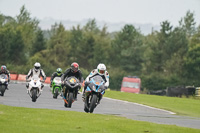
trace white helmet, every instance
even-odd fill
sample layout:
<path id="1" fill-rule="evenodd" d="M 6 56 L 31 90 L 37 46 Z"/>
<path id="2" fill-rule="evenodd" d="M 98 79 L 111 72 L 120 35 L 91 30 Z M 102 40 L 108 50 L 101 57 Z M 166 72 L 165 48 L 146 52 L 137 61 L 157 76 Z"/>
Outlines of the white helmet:
<path id="1" fill-rule="evenodd" d="M 40 63 L 36 62 L 34 65 L 36 73 L 40 68 L 41 67 Z"/>
<path id="2" fill-rule="evenodd" d="M 100 63 L 97 67 L 98 72 L 100 75 L 104 75 L 106 70 L 106 66 L 104 64 Z"/>

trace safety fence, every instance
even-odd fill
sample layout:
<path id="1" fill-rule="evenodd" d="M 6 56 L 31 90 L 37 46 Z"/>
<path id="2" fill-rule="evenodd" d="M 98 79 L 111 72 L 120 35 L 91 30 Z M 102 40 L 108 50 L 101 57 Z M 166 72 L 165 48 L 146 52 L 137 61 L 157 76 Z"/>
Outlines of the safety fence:
<path id="1" fill-rule="evenodd" d="M 26 81 L 26 75 L 22 74 L 10 74 L 10 80 L 15 80 L 22 81 Z M 45 83 L 50 83 L 50 81 L 51 77 L 46 77 Z M 42 81 L 42 78 L 41 79 Z"/>

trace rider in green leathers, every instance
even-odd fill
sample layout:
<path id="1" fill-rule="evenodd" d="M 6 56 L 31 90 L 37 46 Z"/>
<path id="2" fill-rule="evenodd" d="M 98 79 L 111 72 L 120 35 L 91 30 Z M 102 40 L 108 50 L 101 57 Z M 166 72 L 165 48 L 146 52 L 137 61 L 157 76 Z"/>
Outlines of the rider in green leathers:
<path id="1" fill-rule="evenodd" d="M 61 68 L 57 68 L 57 71 L 52 74 L 51 78 L 50 82 L 51 80 L 50 87 L 52 87 L 52 82 L 55 77 L 61 77 L 63 75 L 62 70 Z"/>

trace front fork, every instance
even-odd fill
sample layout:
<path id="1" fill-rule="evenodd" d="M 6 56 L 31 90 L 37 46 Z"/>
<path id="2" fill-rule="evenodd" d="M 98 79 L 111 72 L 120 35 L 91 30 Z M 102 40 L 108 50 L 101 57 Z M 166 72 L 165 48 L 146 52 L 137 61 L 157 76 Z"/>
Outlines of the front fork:
<path id="1" fill-rule="evenodd" d="M 28 89 L 28 93 L 31 98 L 32 98 L 31 90 L 30 86 Z M 38 88 L 37 90 L 38 94 L 37 92 L 37 98 L 41 95 L 41 91 L 38 91 Z"/>
<path id="2" fill-rule="evenodd" d="M 96 93 L 92 91 L 86 91 L 85 94 L 85 101 L 87 104 L 87 106 L 90 102 L 91 97 L 92 99 L 92 93 Z M 102 99 L 103 95 L 102 93 L 98 93 L 96 94 L 98 98 L 97 101 L 98 99 L 97 103 L 100 103 L 98 102 Z"/>

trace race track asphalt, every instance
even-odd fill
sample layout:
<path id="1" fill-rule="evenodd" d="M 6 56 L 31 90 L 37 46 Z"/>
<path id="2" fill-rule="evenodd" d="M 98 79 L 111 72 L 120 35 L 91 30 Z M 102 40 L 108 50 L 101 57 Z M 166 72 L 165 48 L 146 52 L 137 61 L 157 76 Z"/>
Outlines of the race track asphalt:
<path id="1" fill-rule="evenodd" d="M 110 115 L 114 115 L 124 117 L 135 120 L 146 121 L 160 124 L 164 124 L 175 125 L 185 127 L 200 129 L 200 118 L 181 116 L 176 115 L 171 112 L 150 107 L 141 105 L 136 103 L 132 103 L 103 97 L 102 101 L 101 102 L 95 109 L 93 113 L 100 114 Z M 0 98 L 0 104 L 21 107 L 36 108 L 53 109 L 58 110 L 73 111 L 84 112 L 84 104 L 81 98 L 81 94 L 78 95 L 78 100 L 72 104 L 72 108 L 65 108 L 63 99 L 59 96 L 58 99 L 53 99 L 53 97 L 50 91 L 49 85 L 45 85 L 45 86 L 41 95 L 37 100 L 36 102 L 32 102 L 32 101 L 26 90 L 25 83 L 13 83 L 9 84 L 9 90 L 6 91 L 3 97 L 1 95 Z"/>

